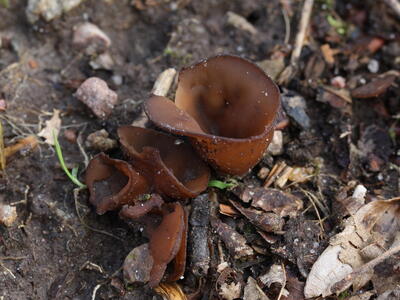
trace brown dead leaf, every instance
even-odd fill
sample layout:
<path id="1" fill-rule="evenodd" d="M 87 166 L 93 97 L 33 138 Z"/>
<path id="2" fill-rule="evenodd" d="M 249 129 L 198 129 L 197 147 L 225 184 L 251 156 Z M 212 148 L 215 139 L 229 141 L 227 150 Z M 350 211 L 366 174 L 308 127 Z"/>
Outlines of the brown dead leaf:
<path id="1" fill-rule="evenodd" d="M 225 204 L 220 204 L 219 206 L 219 210 L 221 214 L 232 217 L 235 217 L 239 215 L 237 211 L 230 206 Z"/>
<path id="2" fill-rule="evenodd" d="M 279 190 L 270 188 L 246 188 L 239 197 L 242 198 L 247 198 L 251 197 L 252 201 L 251 205 L 256 208 L 260 208 L 267 212 L 273 212 L 282 217 L 287 216 L 296 216 L 299 211 L 303 208 L 303 203 L 300 199 L 295 196 L 288 193 L 283 192 Z"/>
<path id="3" fill-rule="evenodd" d="M 377 97 L 385 92 L 394 82 L 397 77 L 396 75 L 386 75 L 388 76 L 380 77 L 366 84 L 354 89 L 351 93 L 351 96 L 355 98 L 370 98 Z"/>
<path id="4" fill-rule="evenodd" d="M 50 145 L 54 145 L 54 140 L 53 131 L 57 137 L 60 130 L 61 124 L 60 114 L 60 110 L 54 109 L 53 111 L 53 115 L 50 120 L 46 121 L 45 126 L 38 134 L 39 137 L 41 137 L 45 138 L 45 142 Z"/>

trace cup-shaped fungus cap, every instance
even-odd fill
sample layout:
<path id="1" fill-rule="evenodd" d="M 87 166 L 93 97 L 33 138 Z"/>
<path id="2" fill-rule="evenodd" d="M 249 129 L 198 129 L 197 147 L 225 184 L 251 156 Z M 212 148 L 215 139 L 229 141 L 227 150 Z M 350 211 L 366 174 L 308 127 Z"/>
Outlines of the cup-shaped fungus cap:
<path id="1" fill-rule="evenodd" d="M 175 99 L 175 103 L 164 97 L 158 96 L 153 96 L 145 102 L 145 110 L 150 120 L 162 129 L 172 133 L 188 137 L 198 152 L 212 165 L 218 170 L 233 175 L 242 175 L 249 171 L 261 158 L 272 138 L 275 118 L 280 105 L 280 95 L 278 87 L 262 70 L 252 63 L 246 60 L 235 56 L 221 55 L 203 61 L 181 71 Z"/>
<path id="2" fill-rule="evenodd" d="M 194 151 L 191 145 L 176 137 L 160 132 L 154 130 L 131 126 L 123 126 L 118 129 L 120 141 L 125 150 L 132 160 L 131 162 L 135 169 L 148 174 L 148 178 L 151 178 L 156 191 L 165 196 L 176 199 L 191 198 L 196 196 L 207 188 L 210 176 L 210 171 L 208 167 Z"/>
<path id="3" fill-rule="evenodd" d="M 89 201 L 95 206 L 98 214 L 102 214 L 107 211 L 119 208 L 126 204 L 134 204 L 135 200 L 141 195 L 148 192 L 150 190 L 150 186 L 147 181 L 146 178 L 132 168 L 130 164 L 124 161 L 110 158 L 103 153 L 100 153 L 91 160 L 86 171 L 86 178 L 85 180 L 90 193 Z"/>
<path id="4" fill-rule="evenodd" d="M 161 280 L 166 270 L 168 264 L 175 258 L 182 246 L 182 239 L 185 239 L 185 245 L 186 243 L 185 228 L 185 212 L 179 201 L 174 203 L 170 203 L 163 206 L 163 218 L 159 226 L 150 232 L 150 240 L 149 244 L 150 252 L 154 260 L 154 263 L 150 275 L 149 285 L 153 287 L 157 286 Z"/>

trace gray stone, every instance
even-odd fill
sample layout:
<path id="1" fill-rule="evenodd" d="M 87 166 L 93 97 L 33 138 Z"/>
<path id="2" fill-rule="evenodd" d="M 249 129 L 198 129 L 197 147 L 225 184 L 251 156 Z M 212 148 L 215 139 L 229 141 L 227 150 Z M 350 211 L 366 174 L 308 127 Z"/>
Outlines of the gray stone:
<path id="1" fill-rule="evenodd" d="M 282 103 L 284 108 L 286 112 L 302 129 L 306 129 L 310 128 L 310 119 L 306 112 L 306 102 L 304 98 L 300 95 L 292 91 L 284 89 L 284 90 L 281 96 Z"/>
<path id="2" fill-rule="evenodd" d="M 123 266 L 123 271 L 124 279 L 126 284 L 130 284 L 139 285 L 147 283 L 150 279 L 150 274 L 153 264 L 153 259 L 150 253 L 149 247 L 147 243 L 133 249 L 128 255 L 125 259 Z"/>
<path id="3" fill-rule="evenodd" d="M 29 0 L 26 10 L 26 14 L 29 22 L 32 23 L 36 22 L 41 16 L 45 20 L 49 22 L 55 18 L 59 17 L 64 13 L 78 6 L 83 0 Z"/>

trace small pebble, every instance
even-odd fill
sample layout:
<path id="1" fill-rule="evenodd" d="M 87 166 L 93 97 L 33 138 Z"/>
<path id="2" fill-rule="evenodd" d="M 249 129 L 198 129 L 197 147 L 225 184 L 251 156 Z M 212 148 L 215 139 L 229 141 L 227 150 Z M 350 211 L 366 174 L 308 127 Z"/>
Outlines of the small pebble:
<path id="1" fill-rule="evenodd" d="M 346 86 L 346 81 L 344 77 L 340 76 L 337 76 L 331 79 L 331 85 L 337 88 L 345 88 Z"/>
<path id="2" fill-rule="evenodd" d="M 110 52 L 106 52 L 99 55 L 90 61 L 89 64 L 92 68 L 92 69 L 97 70 L 101 69 L 105 70 L 109 70 L 109 71 L 113 69 L 114 65 L 115 64 L 113 59 L 109 53 Z"/>
<path id="3" fill-rule="evenodd" d="M 379 62 L 377 60 L 373 59 L 371 59 L 368 64 L 368 70 L 372 73 L 377 73 L 379 70 Z"/>
<path id="4" fill-rule="evenodd" d="M 0 224 L 2 224 L 8 227 L 12 225 L 15 221 L 17 217 L 17 214 L 16 207 L 4 204 L 0 204 Z"/>
<path id="5" fill-rule="evenodd" d="M 270 171 L 270 169 L 266 167 L 262 167 L 257 174 L 258 177 L 262 180 L 264 180 L 268 175 Z"/>
<path id="6" fill-rule="evenodd" d="M 89 55 L 100 54 L 106 51 L 111 45 L 111 41 L 109 37 L 96 25 L 89 22 L 85 22 L 77 26 L 74 31 L 73 38 L 73 45 L 80 49 L 84 49 L 86 54 Z"/>
<path id="7" fill-rule="evenodd" d="M 282 131 L 278 130 L 275 130 L 274 133 L 273 138 L 271 142 L 268 147 L 268 151 L 270 154 L 275 156 L 283 153 L 283 138 Z"/>
<path id="8" fill-rule="evenodd" d="M 7 107 L 7 103 L 4 99 L 0 99 L 0 112 L 2 112 L 6 111 Z"/>
<path id="9" fill-rule="evenodd" d="M 86 140 L 86 145 L 89 149 L 90 148 L 105 152 L 115 148 L 117 147 L 117 141 L 114 140 L 110 138 L 108 133 L 106 130 L 102 129 L 102 130 L 97 131 L 90 134 L 89 135 Z"/>
<path id="10" fill-rule="evenodd" d="M 137 247 L 132 250 L 125 259 L 123 266 L 123 274 L 125 283 L 130 284 L 143 284 L 147 283 L 150 279 L 150 273 L 153 266 L 154 261 L 151 255 L 148 243 L 142 245 Z"/>
<path id="11" fill-rule="evenodd" d="M 123 77 L 120 75 L 116 74 L 112 76 L 111 79 L 116 86 L 120 86 L 123 82 Z"/>
<path id="12" fill-rule="evenodd" d="M 108 87 L 107 83 L 103 80 L 99 78 L 95 77 L 91 77 L 83 82 L 80 87 L 76 90 L 75 97 L 77 98 L 89 107 L 97 117 L 101 119 L 105 119 L 111 114 L 114 107 L 118 101 L 118 97 L 116 93 Z"/>
<path id="13" fill-rule="evenodd" d="M 64 136 L 67 141 L 73 144 L 75 144 L 77 140 L 77 135 L 75 130 L 71 129 L 68 129 L 64 131 Z"/>

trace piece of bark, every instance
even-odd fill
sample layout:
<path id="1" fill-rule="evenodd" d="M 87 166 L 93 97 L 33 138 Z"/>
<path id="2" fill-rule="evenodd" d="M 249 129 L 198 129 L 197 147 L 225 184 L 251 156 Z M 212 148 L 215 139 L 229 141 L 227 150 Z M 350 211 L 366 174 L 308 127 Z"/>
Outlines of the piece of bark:
<path id="1" fill-rule="evenodd" d="M 189 240 L 189 244 L 188 242 L 190 257 L 189 255 L 190 264 L 190 268 L 193 274 L 200 277 L 207 275 L 210 263 L 210 252 L 208 240 L 210 213 L 210 204 L 208 194 L 204 194 L 197 197 L 191 201 L 192 209 L 189 220 L 190 227 Z"/>
<path id="2" fill-rule="evenodd" d="M 253 249 L 246 244 L 246 239 L 234 229 L 220 220 L 216 218 L 211 218 L 211 224 L 216 232 L 218 234 L 228 250 L 235 259 L 239 259 L 254 255 Z"/>

